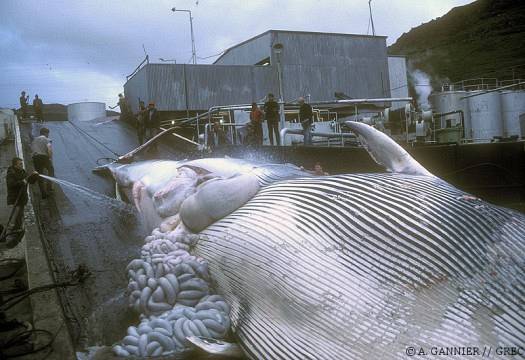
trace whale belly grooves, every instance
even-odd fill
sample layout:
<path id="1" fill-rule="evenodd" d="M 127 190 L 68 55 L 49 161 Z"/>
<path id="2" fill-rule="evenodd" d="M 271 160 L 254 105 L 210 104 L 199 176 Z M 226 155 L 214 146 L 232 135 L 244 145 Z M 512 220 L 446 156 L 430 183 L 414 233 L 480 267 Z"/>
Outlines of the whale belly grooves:
<path id="1" fill-rule="evenodd" d="M 489 345 L 522 346 L 525 340 L 524 299 L 525 217 L 521 214 L 488 204 L 457 189 L 434 177 L 399 174 L 356 174 L 282 181 L 263 188 L 242 207 L 201 231 L 194 252 L 208 261 L 213 281 L 231 307 L 231 324 L 245 352 L 253 358 L 278 359 L 319 358 L 333 359 L 406 358 L 406 347 Z"/>

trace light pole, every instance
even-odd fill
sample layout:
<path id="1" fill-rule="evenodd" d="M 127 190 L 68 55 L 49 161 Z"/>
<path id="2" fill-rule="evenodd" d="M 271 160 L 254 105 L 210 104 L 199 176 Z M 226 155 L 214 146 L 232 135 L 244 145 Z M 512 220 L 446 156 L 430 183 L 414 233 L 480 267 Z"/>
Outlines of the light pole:
<path id="1" fill-rule="evenodd" d="M 279 82 L 279 97 L 280 123 L 280 127 L 282 130 L 285 126 L 284 102 L 283 86 L 282 81 L 282 73 L 280 56 L 282 52 L 283 46 L 281 43 L 276 43 L 278 44 L 273 45 L 274 53 L 276 54 L 277 60 L 278 84 Z"/>
<path id="2" fill-rule="evenodd" d="M 193 20 L 192 15 L 190 10 L 182 9 L 176 9 L 174 6 L 171 10 L 174 12 L 186 12 L 189 14 L 190 22 L 191 41 L 192 45 L 192 63 L 194 64 L 198 63 L 195 61 L 197 60 L 195 44 L 193 27 L 192 18 Z"/>

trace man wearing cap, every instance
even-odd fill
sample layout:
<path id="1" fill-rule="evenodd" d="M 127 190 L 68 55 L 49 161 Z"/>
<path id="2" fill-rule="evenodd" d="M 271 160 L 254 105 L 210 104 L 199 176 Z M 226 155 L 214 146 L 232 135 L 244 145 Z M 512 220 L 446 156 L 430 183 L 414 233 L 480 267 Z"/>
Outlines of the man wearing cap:
<path id="1" fill-rule="evenodd" d="M 268 99 L 264 105 L 264 111 L 268 129 L 268 133 L 271 145 L 275 144 L 274 143 L 273 136 L 275 134 L 277 145 L 280 145 L 279 122 L 279 106 L 277 102 L 276 102 L 272 93 L 269 93 L 267 97 Z"/>

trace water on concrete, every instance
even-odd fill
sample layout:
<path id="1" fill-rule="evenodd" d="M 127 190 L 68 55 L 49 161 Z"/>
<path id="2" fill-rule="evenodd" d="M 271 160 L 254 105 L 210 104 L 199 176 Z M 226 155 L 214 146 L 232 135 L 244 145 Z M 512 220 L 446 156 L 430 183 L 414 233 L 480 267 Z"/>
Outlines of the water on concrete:
<path id="1" fill-rule="evenodd" d="M 97 126 L 93 123 L 72 124 L 68 122 L 49 122 L 42 124 L 22 123 L 22 135 L 27 167 L 32 170 L 30 143 L 43 125 L 49 129 L 54 153 L 53 158 L 56 179 L 47 179 L 53 181 L 54 195 L 42 200 L 37 185 L 32 186 L 35 209 L 39 219 L 41 233 L 51 267 L 54 271 L 55 280 L 59 281 L 65 274 L 81 265 L 86 266 L 93 275 L 83 286 L 59 290 L 70 333 L 77 349 L 95 345 L 109 345 L 122 338 L 128 325 L 137 323 L 137 315 L 128 309 L 127 300 L 122 296 L 127 286 L 125 269 L 129 261 L 137 257 L 145 235 L 139 220 L 129 206 L 114 199 L 114 183 L 92 173 L 92 169 L 97 166 L 97 160 L 116 156 L 110 150 L 122 154 L 137 146 L 133 130 L 125 125 L 109 122 Z M 86 134 L 96 137 L 97 142 Z M 84 132 L 80 131 L 76 127 L 82 128 Z"/>

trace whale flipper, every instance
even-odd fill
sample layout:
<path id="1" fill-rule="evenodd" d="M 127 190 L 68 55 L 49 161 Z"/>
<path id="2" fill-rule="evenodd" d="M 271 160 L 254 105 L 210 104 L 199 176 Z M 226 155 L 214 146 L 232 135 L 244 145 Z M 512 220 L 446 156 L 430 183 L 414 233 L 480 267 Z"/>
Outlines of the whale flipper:
<path id="1" fill-rule="evenodd" d="M 420 164 L 403 148 L 387 135 L 366 124 L 350 121 L 344 122 L 351 130 L 357 134 L 361 143 L 366 149 L 375 162 L 383 166 L 389 171 L 396 173 L 401 173 L 413 175 L 434 176 Z"/>
<path id="2" fill-rule="evenodd" d="M 198 336 L 190 336 L 185 338 L 193 345 L 197 348 L 209 354 L 218 355 L 222 357 L 226 357 L 229 359 L 240 358 L 244 358 L 243 352 L 239 345 L 235 343 L 230 343 L 225 341 L 209 338 Z"/>

